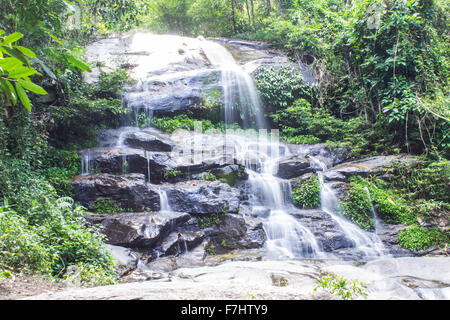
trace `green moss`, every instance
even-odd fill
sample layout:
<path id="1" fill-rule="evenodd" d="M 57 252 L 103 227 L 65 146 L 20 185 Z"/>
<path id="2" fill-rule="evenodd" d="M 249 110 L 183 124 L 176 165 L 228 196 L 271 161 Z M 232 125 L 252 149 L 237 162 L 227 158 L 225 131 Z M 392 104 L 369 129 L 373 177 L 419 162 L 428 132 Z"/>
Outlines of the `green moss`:
<path id="1" fill-rule="evenodd" d="M 434 245 L 439 246 L 443 246 L 449 243 L 450 237 L 448 233 L 441 232 L 436 228 L 427 229 L 422 227 L 418 225 L 412 225 L 398 234 L 398 243 L 404 248 L 415 251 L 418 250 L 424 250 Z"/>
<path id="2" fill-rule="evenodd" d="M 292 190 L 292 197 L 293 203 L 297 206 L 301 208 L 316 208 L 320 206 L 320 183 L 316 176 L 314 175 L 309 178 L 304 180 L 301 184 Z"/>

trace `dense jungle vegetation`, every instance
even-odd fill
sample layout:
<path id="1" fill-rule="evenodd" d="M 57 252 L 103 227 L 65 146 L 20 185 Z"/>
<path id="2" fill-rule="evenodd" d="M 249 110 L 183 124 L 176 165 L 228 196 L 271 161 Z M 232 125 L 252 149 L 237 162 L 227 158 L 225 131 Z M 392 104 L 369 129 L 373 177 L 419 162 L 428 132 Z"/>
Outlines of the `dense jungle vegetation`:
<path id="1" fill-rule="evenodd" d="M 373 178 L 352 181 L 351 202 L 344 205 L 352 215 L 367 207 L 361 189 L 368 186 L 379 211 L 387 221 L 412 225 L 400 237 L 404 247 L 416 250 L 438 243 L 448 242 L 448 234 L 419 227 L 416 217 L 428 216 L 432 211 L 450 211 L 449 186 L 450 115 L 449 78 L 450 55 L 449 2 L 444 0 L 165 0 L 0 0 L 0 273 L 38 273 L 60 279 L 70 277 L 70 266 L 78 265 L 86 285 L 107 284 L 117 281 L 110 255 L 102 244 L 102 236 L 83 224 L 84 209 L 73 202 L 70 179 L 81 172 L 78 150 L 96 145 L 96 129 L 117 127 L 126 115 L 120 101 L 123 85 L 128 81 L 126 69 L 103 74 L 96 86 L 89 86 L 83 81 L 82 72 L 89 72 L 91 67 L 83 61 L 83 45 L 106 34 L 140 28 L 160 33 L 170 33 L 188 36 L 227 37 L 268 42 L 277 48 L 288 52 L 292 60 L 307 64 L 317 78 L 317 84 L 309 87 L 295 71 L 285 68 L 260 72 L 254 78 L 266 106 L 266 116 L 287 142 L 300 144 L 325 142 L 330 147 L 348 147 L 354 157 L 404 152 L 421 156 L 415 165 L 392 167 L 392 179 L 388 182 Z M 182 117 L 154 119 L 152 124 L 168 131 L 181 127 L 191 128 L 193 119 Z M 312 180 L 295 197 L 306 207 L 317 206 L 317 181 Z M 362 217 L 360 225 L 368 230 L 373 226 Z M 203 119 L 207 125 L 214 126 L 215 119 Z"/>

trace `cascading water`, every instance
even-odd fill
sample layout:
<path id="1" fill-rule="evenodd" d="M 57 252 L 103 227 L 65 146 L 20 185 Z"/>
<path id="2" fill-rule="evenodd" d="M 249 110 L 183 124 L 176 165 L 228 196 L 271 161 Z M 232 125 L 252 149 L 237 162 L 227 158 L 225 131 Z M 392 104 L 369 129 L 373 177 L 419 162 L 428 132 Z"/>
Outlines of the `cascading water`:
<path id="1" fill-rule="evenodd" d="M 229 146 L 233 153 L 233 159 L 245 166 L 248 177 L 246 184 L 249 196 L 248 204 L 253 216 L 258 216 L 263 222 L 267 238 L 266 245 L 270 256 L 277 258 L 305 257 L 310 258 L 324 258 L 325 254 L 313 233 L 298 220 L 287 212 L 295 210 L 290 197 L 290 182 L 276 177 L 279 162 L 281 158 L 290 155 L 288 147 L 279 143 L 276 130 L 267 135 L 267 127 L 264 117 L 264 110 L 251 76 L 240 67 L 226 48 L 215 42 L 203 40 L 201 44 L 202 50 L 215 70 L 219 71 L 222 89 L 222 98 L 225 122 L 227 126 L 237 123 L 244 129 L 250 128 L 260 130 L 249 134 L 227 130 L 225 135 L 198 134 L 197 126 L 194 135 L 171 136 L 178 145 L 187 146 L 200 146 L 201 154 L 205 153 L 203 147 L 211 145 L 216 146 L 222 145 L 224 151 L 229 152 Z M 379 240 L 369 235 L 342 217 L 333 212 L 338 200 L 330 187 L 323 182 L 323 178 L 320 173 L 322 210 L 330 214 L 344 232 L 354 243 L 356 248 L 364 253 L 366 257 L 379 256 Z M 128 101 L 125 105 L 135 111 L 135 116 L 142 107 L 149 116 L 153 111 L 150 96 L 140 94 L 145 93 L 145 79 L 142 88 L 129 95 Z M 159 188 L 161 211 L 171 210 L 166 192 L 163 188 Z M 126 147 L 123 141 L 129 129 L 124 128 L 117 140 L 117 147 Z M 150 153 L 144 152 L 148 165 L 147 169 L 148 180 L 150 184 Z M 89 169 L 89 153 L 83 159 L 85 168 Z M 191 159 L 192 163 L 197 163 L 199 159 Z M 135 131 L 140 128 L 128 128 Z M 194 152 L 195 158 L 199 154 Z"/>
<path id="2" fill-rule="evenodd" d="M 321 209 L 329 214 L 338 224 L 345 233 L 347 238 L 351 240 L 354 244 L 354 247 L 362 254 L 364 258 L 374 258 L 383 255 L 383 246 L 380 240 L 376 234 L 372 234 L 364 231 L 343 217 L 336 213 L 336 210 L 339 206 L 339 202 L 335 193 L 329 185 L 324 182 L 323 173 L 327 168 L 325 164 L 316 157 L 310 156 L 310 159 L 318 165 L 323 171 L 317 171 L 317 176 L 320 182 L 321 189 L 320 193 L 321 203 Z"/>
<path id="3" fill-rule="evenodd" d="M 160 198 L 160 211 L 172 211 L 168 198 L 167 193 L 164 189 L 160 188 L 159 187 L 158 191 Z"/>
<path id="4" fill-rule="evenodd" d="M 221 81 L 223 90 L 224 119 L 226 124 L 241 123 L 244 128 L 255 128 L 259 129 L 266 128 L 261 100 L 258 94 L 254 83 L 250 75 L 243 70 L 235 61 L 230 52 L 224 47 L 217 43 L 205 40 L 202 46 L 205 54 L 212 65 L 220 70 L 221 74 Z"/>
<path id="5" fill-rule="evenodd" d="M 288 208 L 292 206 L 285 195 L 290 195 L 290 182 L 274 177 L 277 172 L 280 156 L 286 156 L 289 152 L 288 148 L 279 144 L 278 136 L 274 133 L 268 138 L 265 121 L 263 117 L 264 111 L 253 80 L 241 67 L 237 65 L 232 56 L 224 47 L 219 44 L 211 42 L 205 42 L 203 49 L 210 62 L 221 71 L 221 83 L 223 88 L 225 119 L 226 124 L 233 124 L 238 117 L 243 115 L 243 126 L 248 127 L 253 123 L 253 128 L 260 129 L 259 135 L 247 137 L 227 132 L 226 139 L 235 149 L 234 157 L 244 165 L 249 176 L 248 181 L 249 193 L 252 197 L 251 202 L 252 209 L 255 214 L 261 207 L 269 209 L 269 213 L 265 220 L 264 226 L 267 236 L 267 247 L 270 254 L 279 257 L 322 257 L 320 247 L 311 231 L 286 212 Z"/>

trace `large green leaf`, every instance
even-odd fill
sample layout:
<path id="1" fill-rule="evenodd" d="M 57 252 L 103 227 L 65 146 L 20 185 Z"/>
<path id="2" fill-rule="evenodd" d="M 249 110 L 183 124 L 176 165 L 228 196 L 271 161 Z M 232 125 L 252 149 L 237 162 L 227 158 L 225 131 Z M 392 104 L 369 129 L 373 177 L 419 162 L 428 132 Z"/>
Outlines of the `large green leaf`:
<path id="1" fill-rule="evenodd" d="M 44 72 L 50 77 L 55 80 L 57 79 L 56 75 L 54 73 L 44 62 L 37 58 L 32 58 L 34 59 L 30 59 L 34 62 L 37 62 L 41 67 Z"/>
<path id="2" fill-rule="evenodd" d="M 89 66 L 85 63 L 77 59 L 71 55 L 68 55 L 67 58 L 68 61 L 78 68 L 84 71 L 90 72 L 92 71 Z"/>
<path id="3" fill-rule="evenodd" d="M 21 61 L 14 57 L 7 57 L 9 58 L 0 59 L 0 65 L 5 71 L 10 72 L 11 72 L 17 69 L 23 65 Z"/>
<path id="4" fill-rule="evenodd" d="M 12 101 L 15 106 L 17 103 L 17 99 L 16 92 L 12 84 L 8 81 L 4 79 L 0 78 L 0 83 L 2 84 L 3 90 L 5 94 L 7 99 Z"/>
<path id="5" fill-rule="evenodd" d="M 31 103 L 25 91 L 19 82 L 16 82 L 15 85 L 18 96 L 20 100 L 24 106 L 27 110 L 31 111 Z"/>
<path id="6" fill-rule="evenodd" d="M 37 74 L 37 71 L 32 68 L 22 67 L 21 67 L 16 70 L 8 74 L 8 78 L 15 79 L 23 78 L 28 77 L 32 75 Z"/>
<path id="7" fill-rule="evenodd" d="M 7 46 L 14 42 L 15 42 L 23 37 L 22 33 L 16 32 L 5 37 L 3 41 L 3 45 Z"/>
<path id="8" fill-rule="evenodd" d="M 36 54 L 34 52 L 27 48 L 20 46 L 15 46 L 12 48 L 14 48 L 18 50 L 24 54 L 25 55 L 32 58 L 36 58 Z"/>
<path id="9" fill-rule="evenodd" d="M 34 82 L 23 80 L 18 80 L 18 83 L 24 88 L 34 93 L 41 95 L 46 95 L 47 93 L 43 88 L 38 85 L 33 83 Z"/>
<path id="10" fill-rule="evenodd" d="M 15 48 L 11 48 L 4 46 L 2 46 L 1 49 L 6 52 L 10 55 L 18 59 L 24 63 L 25 65 L 30 66 L 29 60 L 27 58 L 24 54 L 17 49 Z"/>

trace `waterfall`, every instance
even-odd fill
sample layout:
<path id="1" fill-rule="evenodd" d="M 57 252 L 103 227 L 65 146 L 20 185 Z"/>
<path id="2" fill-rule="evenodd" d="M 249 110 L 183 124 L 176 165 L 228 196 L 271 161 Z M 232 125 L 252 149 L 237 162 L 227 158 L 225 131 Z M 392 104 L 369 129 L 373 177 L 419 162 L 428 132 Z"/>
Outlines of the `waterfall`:
<path id="1" fill-rule="evenodd" d="M 320 190 L 321 208 L 324 212 L 328 213 L 344 232 L 347 238 L 353 242 L 355 249 L 361 252 L 365 258 L 371 258 L 378 257 L 383 255 L 383 245 L 377 235 L 366 232 L 337 213 L 336 212 L 339 207 L 339 202 L 335 193 L 331 187 L 324 182 L 323 173 L 327 168 L 325 164 L 317 158 L 312 156 L 308 157 L 323 170 L 316 173 L 320 182 Z"/>
<path id="2" fill-rule="evenodd" d="M 221 82 L 223 89 L 223 97 L 225 120 L 225 124 L 241 123 L 244 128 L 254 127 L 260 131 L 247 137 L 227 131 L 226 140 L 234 147 L 235 158 L 245 165 L 249 177 L 248 182 L 253 213 L 257 215 L 261 207 L 267 208 L 271 211 L 264 221 L 264 229 L 268 238 L 266 244 L 269 254 L 279 258 L 307 257 L 312 258 L 322 257 L 320 247 L 311 231 L 286 212 L 292 205 L 285 195 L 290 193 L 290 182 L 276 177 L 280 157 L 290 154 L 288 148 L 279 144 L 277 131 L 273 131 L 269 139 L 264 118 L 264 109 L 252 78 L 237 64 L 228 50 L 221 45 L 216 43 L 205 41 L 203 49 L 211 64 L 221 70 Z"/>
<path id="3" fill-rule="evenodd" d="M 211 64 L 221 72 L 221 83 L 223 90 L 224 120 L 226 124 L 241 123 L 244 128 L 255 128 L 260 129 L 266 127 L 263 113 L 262 102 L 257 92 L 256 87 L 251 76 L 247 73 L 237 64 L 229 51 L 220 44 L 205 40 L 202 46 L 204 52 Z"/>
<path id="4" fill-rule="evenodd" d="M 160 211 L 172 211 L 168 198 L 167 193 L 164 189 L 160 188 L 158 188 L 158 192 L 160 197 Z"/>

